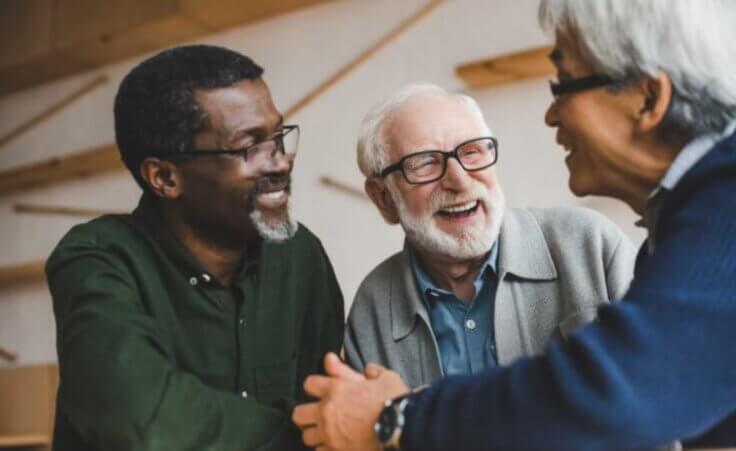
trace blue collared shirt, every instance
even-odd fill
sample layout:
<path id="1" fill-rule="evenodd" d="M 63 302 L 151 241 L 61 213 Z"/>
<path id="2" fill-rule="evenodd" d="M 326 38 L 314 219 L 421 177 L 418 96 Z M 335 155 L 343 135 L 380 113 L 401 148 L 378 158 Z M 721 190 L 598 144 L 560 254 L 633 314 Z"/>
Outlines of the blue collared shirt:
<path id="1" fill-rule="evenodd" d="M 410 251 L 411 263 L 420 294 L 428 310 L 431 324 L 438 346 L 444 375 L 475 374 L 487 367 L 496 365 L 493 319 L 495 295 L 497 286 L 497 265 L 498 247 L 496 242 L 491 249 L 486 260 L 482 265 L 474 281 L 475 296 L 471 303 L 466 304 L 461 301 L 450 291 L 437 287 L 423 267 L 414 250 Z"/>

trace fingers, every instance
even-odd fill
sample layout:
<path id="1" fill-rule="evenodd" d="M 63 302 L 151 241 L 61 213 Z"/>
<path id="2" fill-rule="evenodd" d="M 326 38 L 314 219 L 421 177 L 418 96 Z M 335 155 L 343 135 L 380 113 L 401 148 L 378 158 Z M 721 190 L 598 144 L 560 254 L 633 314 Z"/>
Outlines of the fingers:
<path id="1" fill-rule="evenodd" d="M 365 379 L 361 374 L 357 372 L 341 361 L 337 355 L 331 352 L 326 354 L 324 361 L 325 372 L 328 376 L 346 379 L 356 381 L 361 381 Z"/>
<path id="2" fill-rule="evenodd" d="M 304 385 L 305 392 L 314 397 L 320 399 L 328 395 L 331 389 L 334 384 L 334 380 L 327 376 L 317 375 L 311 375 L 305 380 Z"/>
<path id="3" fill-rule="evenodd" d="M 292 421 L 301 429 L 317 424 L 320 413 L 320 405 L 317 401 L 312 403 L 303 404 L 296 407 L 292 414 Z"/>
<path id="4" fill-rule="evenodd" d="M 305 445 L 311 448 L 325 447 L 323 446 L 324 440 L 318 426 L 312 426 L 307 428 L 302 431 L 302 440 Z"/>

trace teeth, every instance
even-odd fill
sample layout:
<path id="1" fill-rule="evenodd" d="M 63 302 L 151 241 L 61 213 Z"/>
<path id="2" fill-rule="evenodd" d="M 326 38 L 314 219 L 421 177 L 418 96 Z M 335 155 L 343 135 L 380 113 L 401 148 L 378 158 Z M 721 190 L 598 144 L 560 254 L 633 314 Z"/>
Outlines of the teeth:
<path id="1" fill-rule="evenodd" d="M 276 200 L 280 198 L 281 196 L 285 194 L 285 190 L 280 190 L 278 191 L 260 194 L 259 197 L 260 197 L 266 200 Z"/>
<path id="2" fill-rule="evenodd" d="M 470 210 L 474 208 L 475 208 L 478 203 L 477 199 L 476 201 L 471 201 L 461 205 L 445 208 L 441 210 L 441 211 L 449 213 L 458 213 Z"/>

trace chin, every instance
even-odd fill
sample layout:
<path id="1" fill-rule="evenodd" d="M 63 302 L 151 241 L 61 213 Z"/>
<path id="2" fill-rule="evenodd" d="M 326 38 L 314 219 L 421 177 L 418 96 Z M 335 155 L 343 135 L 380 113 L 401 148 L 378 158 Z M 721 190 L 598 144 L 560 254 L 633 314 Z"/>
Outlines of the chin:
<path id="1" fill-rule="evenodd" d="M 286 207 L 277 213 L 265 213 L 259 209 L 255 209 L 250 215 L 250 219 L 259 235 L 263 240 L 270 242 L 283 242 L 294 236 L 298 229 L 298 224 L 291 216 L 288 207 Z"/>

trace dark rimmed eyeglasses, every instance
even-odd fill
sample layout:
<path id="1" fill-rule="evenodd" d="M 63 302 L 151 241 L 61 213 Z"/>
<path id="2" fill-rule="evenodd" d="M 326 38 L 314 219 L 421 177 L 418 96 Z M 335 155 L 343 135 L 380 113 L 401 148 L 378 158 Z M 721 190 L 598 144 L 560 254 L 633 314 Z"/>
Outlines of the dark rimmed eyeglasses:
<path id="1" fill-rule="evenodd" d="M 559 82 L 549 81 L 552 96 L 556 99 L 561 95 L 574 93 L 615 84 L 619 81 L 608 76 L 598 75 L 590 75 L 590 76 L 560 81 Z"/>
<path id="2" fill-rule="evenodd" d="M 283 125 L 281 129 L 270 138 L 252 145 L 239 149 L 201 149 L 159 153 L 157 156 L 161 158 L 170 158 L 174 159 L 180 156 L 190 157 L 188 158 L 218 155 L 231 155 L 235 156 L 240 155 L 250 165 L 257 167 L 270 162 L 278 151 L 289 159 L 295 158 L 298 148 L 298 143 L 300 132 L 299 125 Z"/>
<path id="3" fill-rule="evenodd" d="M 498 158 L 498 140 L 494 137 L 481 137 L 463 142 L 454 149 L 449 151 L 437 150 L 428 150 L 416 152 L 403 157 L 396 163 L 386 167 L 380 173 L 380 177 L 385 177 L 395 171 L 401 171 L 406 181 L 411 184 L 420 184 L 429 183 L 441 179 L 446 173 L 448 158 L 455 158 L 466 172 L 471 172 L 485 169 L 496 163 Z"/>

